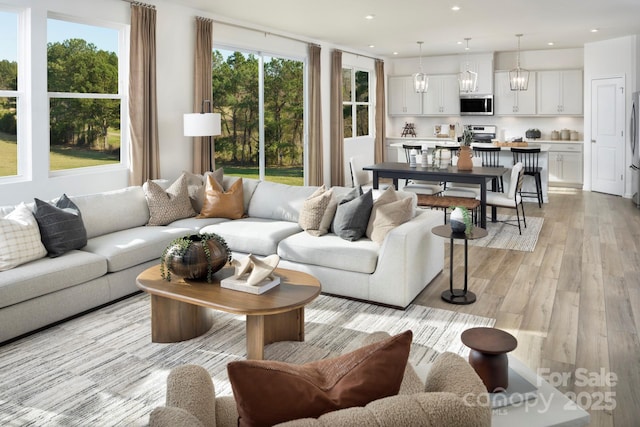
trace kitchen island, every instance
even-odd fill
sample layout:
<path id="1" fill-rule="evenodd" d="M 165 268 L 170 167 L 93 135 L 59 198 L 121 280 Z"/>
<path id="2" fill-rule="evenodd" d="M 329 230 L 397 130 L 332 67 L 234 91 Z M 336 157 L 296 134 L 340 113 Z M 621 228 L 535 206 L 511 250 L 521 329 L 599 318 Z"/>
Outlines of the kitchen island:
<path id="1" fill-rule="evenodd" d="M 397 142 L 392 142 L 389 146 L 396 149 L 397 157 L 386 160 L 391 161 L 406 162 L 406 157 L 403 144 L 420 145 L 426 146 L 430 154 L 436 146 L 459 146 L 459 144 L 450 139 L 418 138 L 405 138 L 401 141 Z M 539 165 L 542 169 L 541 175 L 542 185 L 543 201 L 548 204 L 549 170 L 549 152 L 552 144 L 547 143 L 537 143 L 529 142 L 527 147 L 520 148 L 540 148 Z M 501 146 L 500 160 L 502 166 L 509 168 L 513 165 L 513 158 L 510 146 Z M 522 191 L 527 192 L 535 192 L 536 189 L 535 182 L 532 177 L 525 177 Z M 504 182 L 505 188 L 508 188 L 509 182 L 509 177 L 507 173 L 504 177 Z M 536 202 L 535 197 L 525 197 L 525 201 L 530 202 Z M 478 144 L 474 143 L 470 146 L 493 146 L 493 144 Z"/>

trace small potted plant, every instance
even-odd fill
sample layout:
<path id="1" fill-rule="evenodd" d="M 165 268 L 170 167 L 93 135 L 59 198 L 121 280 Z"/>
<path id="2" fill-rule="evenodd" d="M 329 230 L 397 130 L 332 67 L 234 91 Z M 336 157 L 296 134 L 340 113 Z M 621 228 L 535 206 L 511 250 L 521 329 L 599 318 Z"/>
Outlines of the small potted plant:
<path id="1" fill-rule="evenodd" d="M 202 233 L 182 236 L 171 241 L 162 253 L 160 261 L 160 270 L 162 278 L 170 282 L 172 274 L 189 279 L 201 279 L 206 277 L 208 283 L 212 283 L 213 275 L 232 259 L 231 252 L 224 238 L 214 233 Z"/>
<path id="2" fill-rule="evenodd" d="M 471 150 L 471 145 L 473 137 L 473 133 L 471 129 L 465 128 L 463 132 L 462 137 L 460 143 L 461 144 L 458 156 L 458 161 L 457 166 L 458 170 L 467 171 L 473 169 L 472 155 Z"/>
<path id="3" fill-rule="evenodd" d="M 450 221 L 450 225 L 453 232 L 460 233 L 464 232 L 468 236 L 470 235 L 473 229 L 473 224 L 471 214 L 467 208 L 459 206 L 453 206 L 449 208 L 451 210 Z"/>

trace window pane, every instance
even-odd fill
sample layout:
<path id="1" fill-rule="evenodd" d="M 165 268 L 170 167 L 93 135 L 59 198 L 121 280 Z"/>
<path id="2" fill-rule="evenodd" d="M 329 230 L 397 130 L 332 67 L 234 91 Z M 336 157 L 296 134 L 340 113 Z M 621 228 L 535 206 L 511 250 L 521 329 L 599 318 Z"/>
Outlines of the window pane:
<path id="1" fill-rule="evenodd" d="M 357 136 L 364 136 L 369 135 L 369 105 L 356 105 L 357 117 Z"/>
<path id="2" fill-rule="evenodd" d="M 113 29 L 86 25 L 53 19 L 48 19 L 48 91 L 54 92 L 91 93 L 114 94 L 118 93 L 118 58 L 117 54 L 118 40 L 118 31 Z"/>
<path id="3" fill-rule="evenodd" d="M 345 138 L 350 138 L 353 136 L 352 123 L 352 105 L 345 105 L 344 104 L 343 109 L 344 137 Z"/>
<path id="4" fill-rule="evenodd" d="M 369 102 L 369 73 L 365 71 L 356 71 L 356 89 L 355 87 L 356 93 L 356 102 Z"/>
<path id="5" fill-rule="evenodd" d="M 16 97 L 7 98 L 0 98 L 0 160 L 0 176 L 13 176 L 17 175 L 17 137 L 16 114 Z"/>
<path id="6" fill-rule="evenodd" d="M 109 99 L 81 99 L 53 98 L 50 102 L 50 170 L 59 170 L 120 163 L 120 101 Z"/>
<path id="7" fill-rule="evenodd" d="M 17 90 L 17 21 L 17 13 L 0 12 L 0 90 Z"/>
<path id="8" fill-rule="evenodd" d="M 352 69 L 343 69 L 342 72 L 343 102 L 351 102 L 353 98 L 352 97 L 351 89 L 352 73 Z"/>

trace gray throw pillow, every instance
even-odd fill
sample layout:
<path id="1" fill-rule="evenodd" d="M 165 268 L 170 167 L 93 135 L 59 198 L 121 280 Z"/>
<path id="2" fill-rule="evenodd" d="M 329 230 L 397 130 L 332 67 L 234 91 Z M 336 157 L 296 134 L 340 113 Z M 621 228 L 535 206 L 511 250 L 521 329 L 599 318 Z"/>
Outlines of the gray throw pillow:
<path id="1" fill-rule="evenodd" d="M 49 257 L 56 257 L 62 255 L 70 250 L 82 248 L 87 244 L 87 235 L 79 209 L 64 193 L 56 203 L 55 206 L 36 198 L 35 200 L 34 215 L 39 226 L 42 242 L 47 250 Z"/>
<path id="2" fill-rule="evenodd" d="M 373 200 L 372 191 L 370 190 L 363 194 L 351 199 L 352 193 L 349 193 L 340 203 L 337 208 L 333 223 L 333 229 L 335 234 L 346 240 L 353 241 L 357 240 L 365 235 L 369 219 L 373 205 Z"/>

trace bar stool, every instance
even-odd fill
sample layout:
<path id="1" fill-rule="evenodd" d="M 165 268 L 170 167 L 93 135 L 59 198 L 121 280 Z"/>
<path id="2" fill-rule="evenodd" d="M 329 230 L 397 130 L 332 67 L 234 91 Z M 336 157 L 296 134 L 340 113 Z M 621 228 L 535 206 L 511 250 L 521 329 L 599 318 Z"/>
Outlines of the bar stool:
<path id="1" fill-rule="evenodd" d="M 474 155 L 480 157 L 482 160 L 482 167 L 503 167 L 500 163 L 500 157 L 501 147 L 479 147 L 475 146 L 477 147 L 473 147 Z M 501 176 L 498 184 L 498 192 L 504 192 L 504 184 L 503 177 Z"/>
<path id="2" fill-rule="evenodd" d="M 542 207 L 543 197 L 542 190 L 541 173 L 542 169 L 539 165 L 539 155 L 541 151 L 540 148 L 520 148 L 512 147 L 511 149 L 514 164 L 521 163 L 523 164 L 523 169 L 524 175 L 534 177 L 536 188 L 536 192 L 520 192 L 524 196 L 536 196 L 540 208 Z"/>

